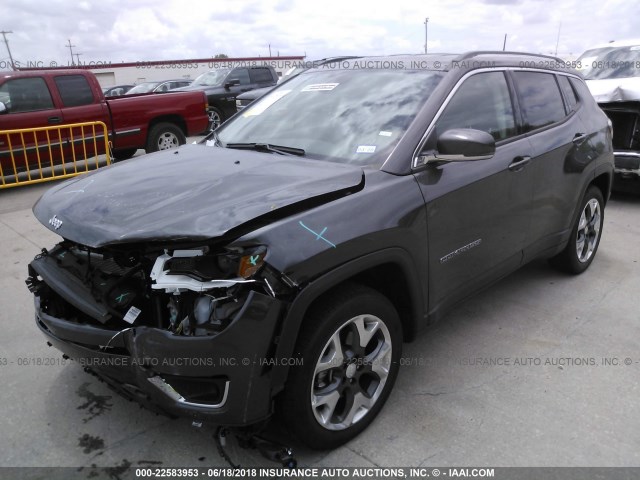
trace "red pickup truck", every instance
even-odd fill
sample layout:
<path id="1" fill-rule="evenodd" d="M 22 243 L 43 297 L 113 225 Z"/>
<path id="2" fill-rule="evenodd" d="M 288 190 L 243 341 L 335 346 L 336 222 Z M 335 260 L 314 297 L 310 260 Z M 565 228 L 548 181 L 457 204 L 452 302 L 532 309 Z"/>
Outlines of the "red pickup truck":
<path id="1" fill-rule="evenodd" d="M 102 121 L 107 125 L 114 159 L 119 160 L 130 158 L 139 148 L 149 152 L 176 147 L 186 142 L 186 137 L 204 132 L 208 127 L 207 98 L 203 92 L 174 92 L 105 99 L 97 79 L 93 73 L 83 70 L 44 70 L 23 72 L 0 72 L 0 131 L 18 129 L 62 125 L 93 121 Z M 0 161 L 3 168 L 11 165 L 11 149 L 15 158 L 28 158 L 31 166 L 37 150 L 43 152 L 49 151 L 49 145 L 62 150 L 68 149 L 71 144 L 77 145 L 82 140 L 77 138 L 59 138 L 54 134 L 47 140 L 45 133 L 36 135 L 24 135 L 0 136 Z M 67 128 L 66 137 L 72 136 Z"/>

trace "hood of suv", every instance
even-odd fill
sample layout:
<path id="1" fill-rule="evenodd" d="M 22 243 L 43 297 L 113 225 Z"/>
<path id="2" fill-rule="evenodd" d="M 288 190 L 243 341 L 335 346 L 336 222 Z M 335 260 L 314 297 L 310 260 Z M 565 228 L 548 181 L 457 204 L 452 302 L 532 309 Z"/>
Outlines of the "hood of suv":
<path id="1" fill-rule="evenodd" d="M 47 191 L 34 206 L 33 211 L 40 222 L 62 237 L 94 248 L 112 244 L 139 242 L 196 241 L 218 237 L 259 217 L 270 215 L 277 218 L 306 209 L 363 187 L 363 170 L 358 167 L 297 157 L 197 145 L 188 145 L 175 150 L 142 156 L 63 183 Z"/>

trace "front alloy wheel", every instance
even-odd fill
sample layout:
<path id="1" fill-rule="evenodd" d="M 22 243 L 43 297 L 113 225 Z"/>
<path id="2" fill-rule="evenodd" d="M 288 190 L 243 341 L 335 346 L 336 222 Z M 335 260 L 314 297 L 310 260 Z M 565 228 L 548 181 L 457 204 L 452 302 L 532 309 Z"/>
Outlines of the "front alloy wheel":
<path id="1" fill-rule="evenodd" d="M 278 403 L 279 414 L 297 439 L 316 449 L 336 448 L 356 436 L 370 424 L 381 409 L 390 393 L 398 373 L 402 344 L 402 327 L 397 312 L 389 300 L 376 290 L 357 284 L 347 284 L 322 297 L 305 317 L 294 353 L 302 362 L 290 368 L 287 382 Z"/>
<path id="2" fill-rule="evenodd" d="M 321 426 L 329 430 L 345 430 L 365 417 L 383 392 L 389 374 L 393 349 L 389 330 L 381 319 L 372 315 L 359 315 L 349 320 L 336 331 L 327 343 L 316 364 L 311 387 L 311 404 L 315 418 Z"/>

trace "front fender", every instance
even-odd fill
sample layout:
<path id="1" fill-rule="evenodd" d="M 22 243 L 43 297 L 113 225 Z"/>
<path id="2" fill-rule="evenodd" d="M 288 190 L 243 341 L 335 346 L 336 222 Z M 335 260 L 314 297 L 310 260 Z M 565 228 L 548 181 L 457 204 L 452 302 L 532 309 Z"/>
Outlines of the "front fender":
<path id="1" fill-rule="evenodd" d="M 311 304 L 323 294 L 359 274 L 380 265 L 391 264 L 400 268 L 407 281 L 411 302 L 409 319 L 411 323 L 408 327 L 410 338 L 427 321 L 422 313 L 427 311 L 423 308 L 424 302 L 419 273 L 409 253 L 402 248 L 394 247 L 368 254 L 344 264 L 308 283 L 294 299 L 282 323 L 280 336 L 275 353 L 276 363 L 272 378 L 272 395 L 276 394 L 283 389 L 287 378 L 290 362 L 284 361 L 292 357 L 302 323 Z"/>

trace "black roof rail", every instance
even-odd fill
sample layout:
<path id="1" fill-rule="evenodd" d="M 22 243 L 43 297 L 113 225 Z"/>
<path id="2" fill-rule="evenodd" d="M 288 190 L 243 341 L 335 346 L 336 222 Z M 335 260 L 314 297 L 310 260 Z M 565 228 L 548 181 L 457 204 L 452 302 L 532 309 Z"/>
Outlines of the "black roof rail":
<path id="1" fill-rule="evenodd" d="M 524 52 L 508 51 L 484 51 L 481 50 L 477 51 L 473 51 L 462 54 L 453 61 L 460 61 L 464 60 L 480 55 L 513 55 L 530 56 L 546 58 L 552 59 L 556 61 L 563 62 L 560 58 L 553 56 Z"/>

